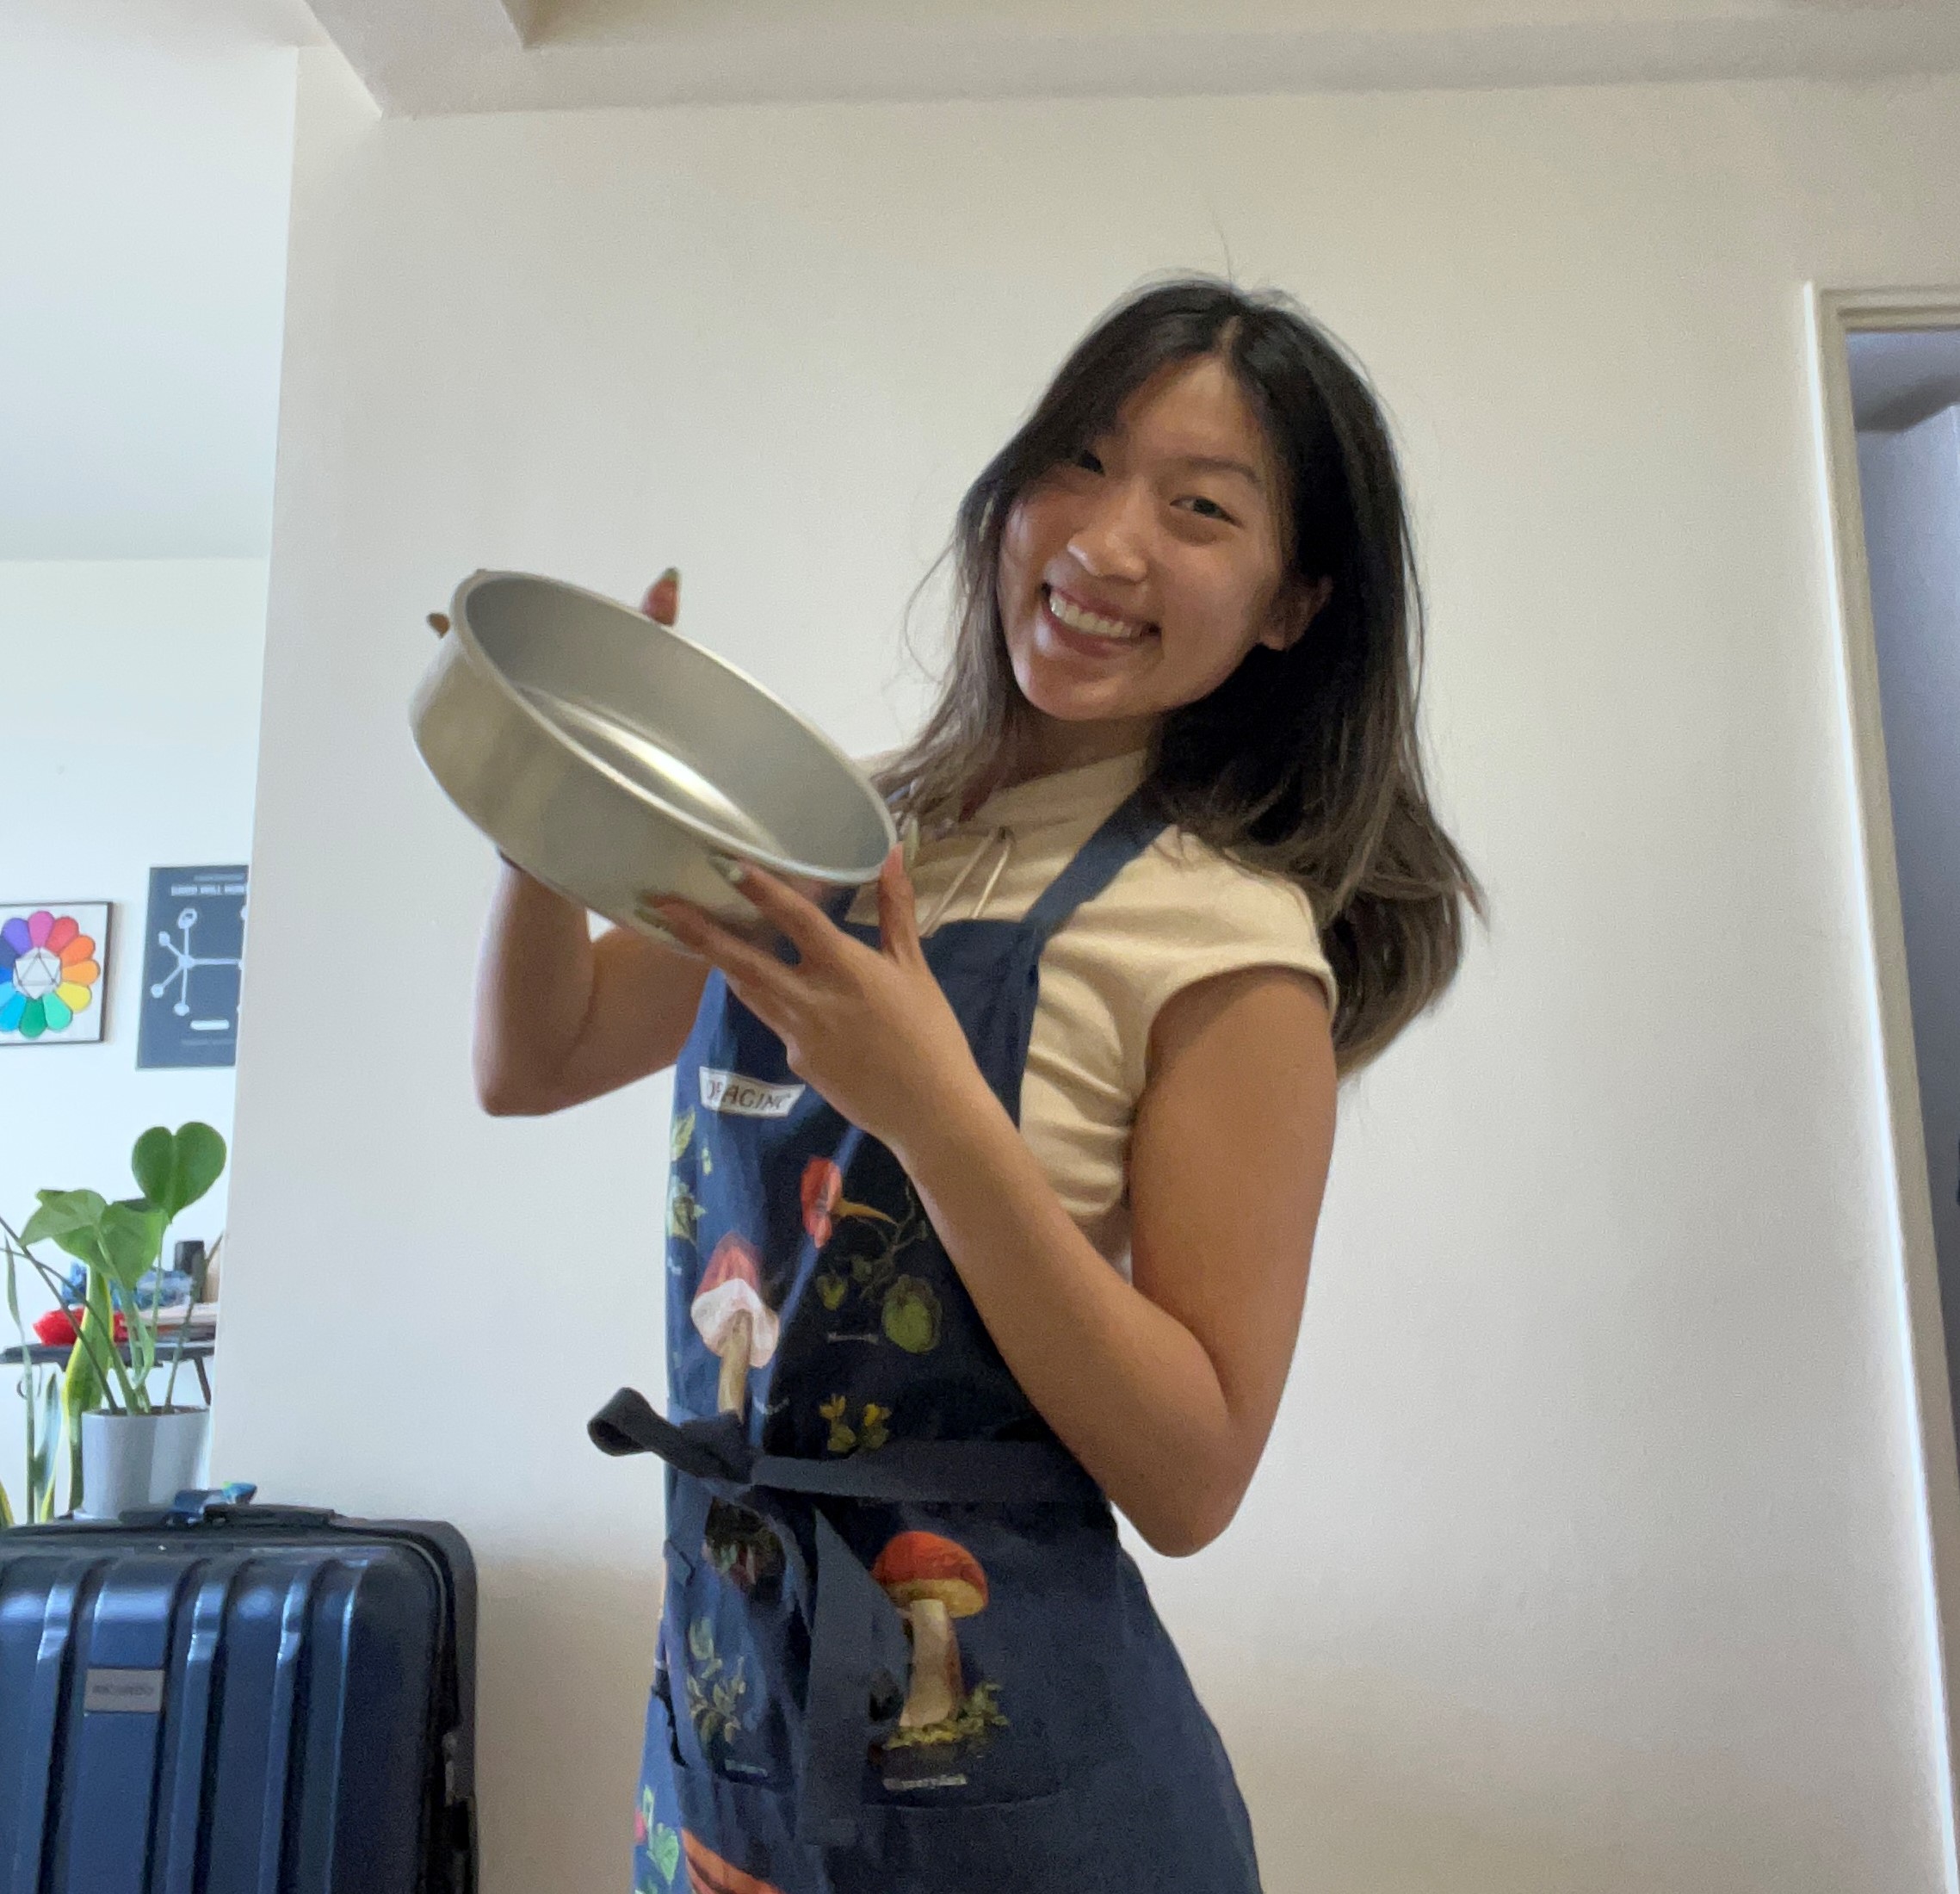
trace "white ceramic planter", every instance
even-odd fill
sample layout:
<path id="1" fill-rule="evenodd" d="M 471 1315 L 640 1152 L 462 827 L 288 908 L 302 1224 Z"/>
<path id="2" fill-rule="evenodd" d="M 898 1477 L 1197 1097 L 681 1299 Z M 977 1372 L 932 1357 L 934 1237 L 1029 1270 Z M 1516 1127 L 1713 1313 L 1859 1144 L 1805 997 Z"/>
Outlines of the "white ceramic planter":
<path id="1" fill-rule="evenodd" d="M 208 1409 L 175 1408 L 142 1415 L 93 1412 L 81 1415 L 83 1503 L 74 1516 L 88 1520 L 113 1520 L 126 1509 L 168 1504 L 180 1489 L 196 1487 L 208 1429 Z"/>

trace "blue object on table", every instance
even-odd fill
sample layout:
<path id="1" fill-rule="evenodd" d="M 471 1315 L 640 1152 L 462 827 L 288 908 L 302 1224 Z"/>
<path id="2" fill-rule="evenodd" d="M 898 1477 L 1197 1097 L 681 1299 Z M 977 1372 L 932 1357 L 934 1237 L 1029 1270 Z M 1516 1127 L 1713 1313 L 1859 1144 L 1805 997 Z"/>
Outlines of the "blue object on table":
<path id="1" fill-rule="evenodd" d="M 189 1302 L 195 1282 L 190 1273 L 176 1268 L 146 1272 L 137 1282 L 133 1300 L 138 1309 L 148 1310 L 158 1306 L 159 1292 L 163 1309 Z M 66 1284 L 73 1301 L 78 1304 L 86 1301 L 86 1266 L 76 1261 L 69 1272 Z M 131 1302 L 119 1285 L 110 1285 L 111 1305 L 127 1309 Z"/>

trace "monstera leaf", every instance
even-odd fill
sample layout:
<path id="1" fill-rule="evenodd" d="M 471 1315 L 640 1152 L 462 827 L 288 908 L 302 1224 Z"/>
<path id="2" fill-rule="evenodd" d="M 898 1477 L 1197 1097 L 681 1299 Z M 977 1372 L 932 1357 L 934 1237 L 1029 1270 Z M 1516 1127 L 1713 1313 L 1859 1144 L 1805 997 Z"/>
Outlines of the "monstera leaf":
<path id="1" fill-rule="evenodd" d="M 141 1279 L 157 1266 L 169 1228 L 179 1212 L 207 1194 L 221 1173 L 226 1159 L 226 1142 L 213 1127 L 193 1120 L 173 1132 L 160 1125 L 145 1131 L 134 1142 L 130 1165 L 142 1195 L 109 1204 L 92 1190 L 38 1191 L 39 1206 L 22 1235 L 27 1244 L 46 1240 L 88 1266 L 86 1332 L 73 1346 L 63 1379 L 62 1405 L 73 1442 L 77 1416 L 96 1408 L 108 1394 L 107 1377 L 113 1377 L 128 1412 L 148 1411 L 147 1377 L 158 1358 L 156 1312 L 140 1308 L 135 1293 Z M 110 1340 L 112 1286 L 128 1322 L 129 1360 L 127 1368 Z"/>
<path id="2" fill-rule="evenodd" d="M 161 1209 L 141 1198 L 118 1201 L 105 1207 L 97 1227 L 100 1264 L 117 1285 L 133 1297 L 139 1279 L 156 1265 L 170 1218 Z"/>
<path id="3" fill-rule="evenodd" d="M 69 1254 L 89 1265 L 100 1264 L 100 1221 L 108 1205 L 99 1193 L 85 1190 L 66 1191 L 40 1191 L 36 1193 L 40 1206 L 28 1222 L 21 1237 L 28 1245 L 43 1241 L 52 1241 Z"/>
<path id="4" fill-rule="evenodd" d="M 227 1152 L 222 1136 L 207 1124 L 194 1121 L 181 1126 L 175 1134 L 160 1126 L 151 1128 L 137 1139 L 132 1155 L 132 1171 L 149 1204 L 164 1213 L 164 1226 L 211 1189 L 224 1168 Z"/>

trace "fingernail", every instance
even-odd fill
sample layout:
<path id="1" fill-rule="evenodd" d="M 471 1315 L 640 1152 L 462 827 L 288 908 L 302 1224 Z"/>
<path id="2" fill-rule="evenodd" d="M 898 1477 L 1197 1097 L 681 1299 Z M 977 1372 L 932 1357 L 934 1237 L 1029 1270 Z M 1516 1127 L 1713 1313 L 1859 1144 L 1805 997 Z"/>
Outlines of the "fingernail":
<path id="1" fill-rule="evenodd" d="M 735 858 L 711 851 L 708 857 L 711 866 L 733 885 L 739 887 L 745 881 L 749 871 L 746 864 Z"/>
<path id="2" fill-rule="evenodd" d="M 642 613 L 659 623 L 671 625 L 677 616 L 679 576 L 677 567 L 671 566 L 646 589 L 640 608 Z"/>

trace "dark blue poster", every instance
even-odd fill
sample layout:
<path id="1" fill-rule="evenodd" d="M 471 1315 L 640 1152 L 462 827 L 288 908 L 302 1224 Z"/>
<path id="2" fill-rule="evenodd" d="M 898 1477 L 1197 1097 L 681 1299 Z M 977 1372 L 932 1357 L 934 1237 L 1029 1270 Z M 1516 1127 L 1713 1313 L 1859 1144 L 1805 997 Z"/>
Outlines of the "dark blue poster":
<path id="1" fill-rule="evenodd" d="M 248 870 L 243 865 L 151 869 L 150 881 L 137 1066 L 142 1068 L 234 1065 Z"/>

